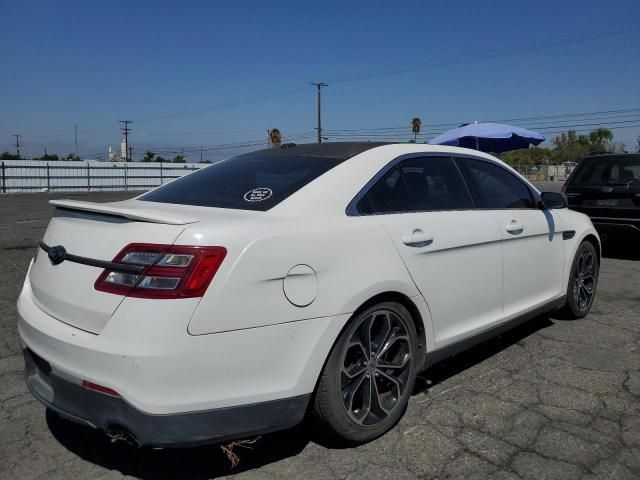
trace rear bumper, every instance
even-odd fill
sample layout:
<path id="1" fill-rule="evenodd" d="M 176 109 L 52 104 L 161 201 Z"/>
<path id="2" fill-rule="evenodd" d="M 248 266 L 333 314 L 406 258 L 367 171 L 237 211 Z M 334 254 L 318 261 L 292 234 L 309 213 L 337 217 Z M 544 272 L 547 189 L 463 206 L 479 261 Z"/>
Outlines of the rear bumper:
<path id="1" fill-rule="evenodd" d="M 597 219 L 593 218 L 592 223 L 605 242 L 607 239 L 622 240 L 627 240 L 640 239 L 640 221 L 635 222 L 626 222 L 613 219 Z"/>
<path id="2" fill-rule="evenodd" d="M 55 372 L 47 362 L 28 349 L 24 349 L 25 379 L 30 392 L 41 402 L 62 416 L 78 423 L 109 432 L 126 432 L 139 446 L 169 447 L 184 446 L 218 442 L 247 437 L 293 427 L 302 420 L 311 395 L 302 395 L 296 397 L 233 407 L 186 413 L 158 415 L 143 413 L 121 398 L 88 390 L 82 387 L 79 379 L 65 378 Z"/>
<path id="3" fill-rule="evenodd" d="M 107 429 L 114 424 L 127 428 L 140 444 L 162 446 L 215 442 L 291 427 L 301 420 L 318 377 L 336 336 L 349 318 L 347 314 L 192 337 L 187 331 L 188 317 L 170 316 L 153 308 L 167 308 L 163 302 L 124 302 L 100 335 L 91 334 L 57 320 L 35 305 L 28 279 L 18 300 L 19 321 L 18 329 L 23 347 L 43 360 L 40 364 L 27 358 L 27 384 L 37 399 L 67 417 L 96 428 Z M 111 397 L 81 387 L 84 380 L 115 390 L 121 397 Z"/>

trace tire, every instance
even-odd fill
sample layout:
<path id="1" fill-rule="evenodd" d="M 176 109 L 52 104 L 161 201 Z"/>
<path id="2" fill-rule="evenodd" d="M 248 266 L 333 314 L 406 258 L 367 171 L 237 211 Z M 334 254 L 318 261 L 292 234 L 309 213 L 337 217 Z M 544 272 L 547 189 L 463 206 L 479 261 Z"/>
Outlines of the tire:
<path id="1" fill-rule="evenodd" d="M 398 303 L 386 302 L 371 307 L 352 318 L 331 351 L 320 377 L 314 401 L 314 413 L 324 432 L 331 438 L 347 444 L 358 444 L 370 441 L 389 431 L 404 414 L 416 379 L 418 364 L 418 340 L 415 326 L 407 309 Z"/>
<path id="2" fill-rule="evenodd" d="M 567 291 L 565 306 L 559 312 L 559 317 L 569 319 L 577 319 L 585 317 L 590 311 L 595 296 L 599 271 L 599 264 L 597 252 L 593 244 L 587 241 L 583 241 L 577 250 L 572 264 Z"/>

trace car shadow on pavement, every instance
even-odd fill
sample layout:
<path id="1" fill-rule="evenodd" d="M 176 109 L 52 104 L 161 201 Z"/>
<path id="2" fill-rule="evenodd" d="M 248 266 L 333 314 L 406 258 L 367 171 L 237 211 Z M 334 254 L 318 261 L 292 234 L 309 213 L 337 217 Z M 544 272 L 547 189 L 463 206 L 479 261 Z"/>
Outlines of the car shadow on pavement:
<path id="1" fill-rule="evenodd" d="M 498 336 L 431 366 L 425 371 L 419 374 L 412 394 L 428 393 L 429 389 L 489 358 L 512 345 L 519 344 L 526 338 L 538 331 L 553 325 L 550 315 L 546 314 L 534 318 Z"/>
<path id="2" fill-rule="evenodd" d="M 237 448 L 233 450 L 240 458 L 239 464 L 233 468 L 219 444 L 186 448 L 162 449 L 141 448 L 122 442 L 113 443 L 103 432 L 69 421 L 47 410 L 47 424 L 54 437 L 67 449 L 81 458 L 104 468 L 139 478 L 189 478 L 198 479 L 213 478 L 230 475 L 253 469 L 297 455 L 312 441 L 326 448 L 348 448 L 348 445 L 332 443 L 318 433 L 308 421 L 292 429 L 263 436 L 260 440 L 249 448 Z M 485 360 L 511 345 L 516 344 L 537 331 L 553 324 L 547 315 L 529 321 L 502 335 L 432 366 L 429 370 L 419 375 L 413 394 L 423 393 L 439 383 Z"/>
<path id="3" fill-rule="evenodd" d="M 141 448 L 121 441 L 114 444 L 103 432 L 67 420 L 48 410 L 46 416 L 48 427 L 55 438 L 67 449 L 81 458 L 109 470 L 114 470 L 126 475 L 144 479 L 162 479 L 179 478 L 202 479 L 216 478 L 231 475 L 263 466 L 296 455 L 301 452 L 311 439 L 310 434 L 304 424 L 289 430 L 263 436 L 250 448 L 236 447 L 232 450 L 239 456 L 239 464 L 233 468 L 220 445 L 209 445 L 186 448 L 156 449 L 145 447 Z"/>
<path id="4" fill-rule="evenodd" d="M 627 241 L 615 240 L 603 241 L 602 253 L 603 257 L 622 260 L 632 260 L 636 261 L 640 260 L 640 248 L 638 248 L 638 243 L 631 240 Z"/>

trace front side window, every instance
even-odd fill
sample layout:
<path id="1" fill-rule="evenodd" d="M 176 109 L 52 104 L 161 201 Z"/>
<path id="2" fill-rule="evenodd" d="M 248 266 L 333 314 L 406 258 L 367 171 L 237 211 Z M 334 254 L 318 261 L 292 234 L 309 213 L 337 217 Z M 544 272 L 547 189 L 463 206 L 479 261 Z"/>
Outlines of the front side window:
<path id="1" fill-rule="evenodd" d="M 447 157 L 418 157 L 404 160 L 387 173 L 375 184 L 371 188 L 357 204 L 357 208 L 360 214 L 394 213 L 464 209 L 473 208 L 474 204 L 461 175 L 451 158 Z"/>
<path id="2" fill-rule="evenodd" d="M 138 200 L 165 203 L 237 209 L 265 211 L 273 207 L 324 173 L 339 164 L 342 160 L 326 157 L 249 154 L 232 158 L 204 168 L 141 196 Z"/>
<path id="3" fill-rule="evenodd" d="M 484 208 L 495 209 L 520 209 L 537 208 L 527 184 L 506 169 L 492 163 L 485 161 L 468 158 L 464 158 L 460 160 L 466 169 Z"/>

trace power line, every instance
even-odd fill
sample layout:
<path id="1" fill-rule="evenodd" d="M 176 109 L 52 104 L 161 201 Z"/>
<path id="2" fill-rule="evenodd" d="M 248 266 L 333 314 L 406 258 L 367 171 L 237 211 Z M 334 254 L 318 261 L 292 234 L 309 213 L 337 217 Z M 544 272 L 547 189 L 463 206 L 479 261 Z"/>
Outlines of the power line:
<path id="1" fill-rule="evenodd" d="M 339 140 L 358 140 L 365 141 L 369 139 L 386 140 L 393 142 L 406 143 L 404 137 L 397 134 L 383 135 L 351 134 L 343 134 L 339 135 L 332 135 L 332 139 Z M 264 140 L 256 140 L 242 143 L 230 144 L 212 145 L 205 149 L 203 147 L 203 152 L 210 151 L 219 151 L 257 147 L 262 147 L 264 144 Z M 596 124 L 592 126 L 599 126 L 608 128 L 612 130 L 635 128 L 640 128 L 640 120 L 637 123 L 612 126 L 605 124 Z M 173 150 L 167 149 L 154 149 L 155 153 L 164 154 L 178 154 L 182 151 L 178 149 Z M 185 147 L 183 153 L 192 153 L 195 151 L 199 151 L 200 147 Z M 553 131 L 546 131 L 545 134 L 553 134 L 566 132 L 568 128 L 563 128 Z M 592 130 L 592 128 L 587 128 L 579 127 L 570 129 L 579 132 L 587 132 Z M 87 157 L 92 157 L 101 158 L 106 157 L 104 153 L 88 154 Z M 315 136 L 315 132 L 306 134 L 306 139 L 310 139 L 311 137 Z M 430 133 L 430 135 L 436 135 L 442 133 L 447 130 L 441 130 L 441 131 Z M 288 137 L 288 139 L 293 139 L 293 137 Z"/>
<path id="2" fill-rule="evenodd" d="M 370 79 L 428 69 L 438 68 L 504 56 L 527 53 L 548 48 L 620 35 L 639 30 L 640 25 L 611 26 L 598 31 L 586 30 L 564 34 L 537 40 L 506 48 L 487 50 L 461 55 L 456 58 L 419 64 L 407 67 L 395 68 L 360 73 L 350 77 L 336 78 L 330 81 L 334 83 L 344 83 Z M 305 84 L 299 84 L 286 90 L 251 97 L 202 109 L 148 117 L 139 120 L 143 121 L 174 118 L 184 116 L 201 114 L 260 102 L 270 99 L 301 93 L 307 88 Z M 525 117 L 514 119 L 508 119 L 502 121 L 524 121 L 545 118 L 555 118 L 552 116 L 544 117 Z M 29 135 L 34 138 L 65 137 L 66 133 L 43 135 Z M 98 133 L 110 130 L 112 126 L 104 129 L 90 130 L 86 133 Z M 389 127 L 384 130 L 402 130 L 407 127 Z M 322 140 L 321 126 L 318 126 L 318 141 Z M 126 152 L 128 152 L 128 130 L 125 134 Z M 77 126 L 74 125 L 76 149 L 77 155 Z M 130 121 L 119 121 L 127 126 Z M 588 117 L 591 113 L 580 114 Z M 554 117 L 563 118 L 562 114 Z M 188 135 L 191 133 L 179 134 L 174 135 Z M 447 126 L 446 124 L 432 126 Z M 320 116 L 320 107 L 317 114 Z M 620 111 L 611 110 L 611 113 Z"/>
<path id="3" fill-rule="evenodd" d="M 483 119 L 478 121 L 487 121 L 504 123 L 534 120 L 539 120 L 600 115 L 613 114 L 629 114 L 626 116 L 635 116 L 636 114 L 630 112 L 640 112 L 640 107 L 632 107 L 634 108 L 617 109 L 587 112 L 571 113 L 500 119 Z M 204 132 L 182 132 L 150 131 L 137 129 L 137 134 L 164 136 L 193 136 L 222 135 L 238 133 L 262 132 L 262 129 L 248 129 Z M 346 129 L 323 129 L 324 133 L 337 132 L 371 131 L 378 130 L 398 130 L 403 131 L 411 126 L 404 125 L 402 126 Z M 50 134 L 29 134 L 28 138 L 39 138 L 62 137 L 68 136 L 68 133 L 52 133 Z M 459 126 L 461 122 L 449 122 L 447 123 L 429 124 L 428 127 L 448 127 Z M 95 138 L 98 134 L 91 134 L 92 130 L 86 131 L 83 130 L 79 133 L 90 134 L 86 138 Z M 112 127 L 103 131 L 105 132 L 112 131 Z M 620 117 L 626 115 L 614 115 Z M 85 142 L 79 142 L 80 145 Z"/>
<path id="4" fill-rule="evenodd" d="M 640 126 L 640 119 L 599 123 L 585 123 L 569 125 L 553 125 L 540 128 L 532 127 L 537 130 L 541 130 L 548 134 L 565 132 L 569 130 L 582 131 L 592 130 L 592 128 L 581 128 L 584 127 L 600 127 L 612 129 L 634 128 Z M 349 139 L 349 138 L 366 139 L 370 138 L 375 139 L 397 139 L 409 134 L 408 130 L 404 133 L 400 132 L 382 133 L 354 133 L 338 134 L 332 135 L 332 138 Z M 428 131 L 428 135 L 439 135 L 447 130 L 438 130 L 436 131 Z"/>
<path id="5" fill-rule="evenodd" d="M 614 36 L 638 30 L 640 25 L 633 25 L 610 27 L 594 33 L 593 29 L 569 33 L 525 43 L 518 46 L 498 49 L 479 51 L 459 56 L 458 58 L 429 62 L 408 67 L 403 67 L 374 71 L 349 77 L 330 79 L 331 83 L 343 83 L 364 80 L 405 73 L 410 73 L 416 71 L 443 67 L 517 54 L 532 52 L 546 48 Z"/>
<path id="6" fill-rule="evenodd" d="M 505 119 L 493 119 L 481 120 L 484 122 L 492 122 L 505 123 L 518 121 L 533 120 L 555 119 L 575 117 L 579 117 L 599 115 L 614 113 L 618 113 L 639 112 L 633 114 L 602 117 L 598 119 L 614 118 L 640 115 L 640 106 L 633 108 L 589 112 L 549 115 L 530 117 L 524 117 Z M 392 131 L 394 130 L 405 131 L 409 129 L 410 125 L 405 126 L 383 127 L 379 127 L 355 129 L 336 129 L 326 130 L 327 134 L 338 132 L 357 132 Z M 462 122 L 454 122 L 434 124 L 429 124 L 428 127 L 458 127 Z"/>
<path id="7" fill-rule="evenodd" d="M 158 132 L 154 131 L 142 130 L 138 129 L 137 131 L 138 135 L 148 135 L 171 136 L 195 136 L 199 135 L 203 136 L 214 135 L 225 135 L 237 133 L 247 133 L 262 132 L 264 129 L 245 129 L 237 130 L 215 131 L 204 131 L 196 132 L 192 131 L 184 132 L 170 132 L 162 131 Z"/>
<path id="8" fill-rule="evenodd" d="M 574 117 L 590 116 L 599 115 L 623 113 L 636 112 L 640 112 L 640 107 L 636 107 L 632 108 L 614 110 L 610 110 L 590 112 L 567 114 L 550 115 L 533 117 L 526 117 L 516 118 L 497 120 L 496 121 L 500 122 L 521 121 L 528 120 L 549 119 L 553 118 Z"/>
<path id="9" fill-rule="evenodd" d="M 629 116 L 614 117 L 610 116 L 598 118 L 580 119 L 576 119 L 576 121 L 563 120 L 561 123 L 548 121 L 536 126 L 522 125 L 522 126 L 530 129 L 543 131 L 556 128 L 573 129 L 580 126 L 590 126 L 613 125 L 632 123 L 640 121 L 640 114 L 636 114 L 632 118 L 624 120 L 617 120 L 620 118 L 629 118 Z M 382 128 L 360 129 L 328 130 L 326 134 L 331 137 L 357 136 L 376 137 L 381 138 L 408 134 L 409 130 L 408 126 L 397 129 L 394 127 L 380 127 Z M 421 131 L 421 136 L 430 135 L 437 135 L 452 128 L 457 127 L 460 123 L 453 123 L 443 127 L 433 126 L 429 126 Z M 581 123 L 586 120 L 589 123 Z"/>
<path id="10" fill-rule="evenodd" d="M 548 135 L 572 129 L 578 131 L 589 130 L 583 127 L 606 127 L 614 130 L 619 129 L 636 128 L 640 120 L 640 107 L 630 107 L 630 108 L 536 116 L 514 118 L 503 120 L 494 120 L 499 122 L 532 120 L 538 119 L 538 126 L 528 128 L 537 129 Z M 409 125 L 400 127 L 380 127 L 357 129 L 343 129 L 323 130 L 323 134 L 327 135 L 333 140 L 360 139 L 371 139 L 405 141 L 409 132 Z M 197 155 L 200 151 L 205 152 L 262 147 L 265 142 L 261 138 L 241 141 L 198 146 L 184 147 L 184 152 Z M 422 138 L 434 136 L 460 124 L 460 122 L 452 122 L 427 125 L 421 133 Z M 181 154 L 181 146 L 167 145 L 163 148 L 157 144 L 150 143 L 137 147 L 143 150 L 150 148 L 158 153 L 175 154 Z M 307 131 L 287 135 L 286 139 L 293 142 L 306 141 L 317 135 L 317 131 Z M 128 122 L 122 129 L 126 128 L 131 131 L 128 125 L 132 121 L 126 120 L 121 123 Z M 127 146 L 128 157 L 132 157 L 128 144 Z M 18 148 L 21 134 L 16 139 Z"/>
<path id="11" fill-rule="evenodd" d="M 409 67 L 395 68 L 370 72 L 366 72 L 349 77 L 330 79 L 329 83 L 344 83 L 375 78 L 427 69 L 437 68 L 492 58 L 509 55 L 526 53 L 547 48 L 619 35 L 640 29 L 640 25 L 611 26 L 595 32 L 591 29 L 569 33 L 537 40 L 533 42 L 521 44 L 520 46 L 480 51 L 459 56 L 457 59 L 430 62 Z M 267 100 L 291 95 L 303 92 L 306 88 L 306 84 L 298 84 L 287 90 L 245 98 L 245 99 L 195 110 L 139 118 L 138 122 L 160 119 L 166 119 L 207 113 L 261 102 Z"/>
<path id="12" fill-rule="evenodd" d="M 159 119 L 167 119 L 209 113 L 215 111 L 223 110 L 260 102 L 267 100 L 300 93 L 308 88 L 305 83 L 304 86 L 300 85 L 287 90 L 274 93 L 251 97 L 235 102 L 224 103 L 219 105 L 201 109 L 147 117 L 139 118 L 138 121 L 142 122 Z"/>
<path id="13" fill-rule="evenodd" d="M 529 127 L 529 129 L 540 131 L 544 133 L 548 130 L 554 130 L 561 128 L 565 130 L 576 129 L 576 127 L 589 126 L 610 126 L 624 124 L 632 124 L 640 122 L 640 117 L 627 120 L 583 123 L 568 123 Z M 384 138 L 404 136 L 409 134 L 410 130 L 406 128 L 400 131 L 360 131 L 342 132 L 338 131 L 334 132 L 329 131 L 325 134 L 331 138 L 342 137 L 356 137 L 379 138 Z M 423 129 L 418 136 L 435 136 L 451 129 L 449 128 L 439 128 L 437 129 Z"/>
<path id="14" fill-rule="evenodd" d="M 599 126 L 607 127 L 612 129 L 629 128 L 634 128 L 640 125 L 640 119 L 603 123 L 586 123 L 576 124 L 572 128 L 565 125 L 550 125 L 543 128 L 547 134 L 564 132 L 569 129 L 580 131 L 591 130 L 583 127 L 588 126 L 594 127 Z M 405 142 L 404 138 L 407 132 L 373 133 L 362 132 L 360 133 L 341 133 L 330 135 L 333 140 L 365 139 L 385 139 Z M 226 144 L 210 145 L 205 148 L 203 147 L 202 151 L 219 151 L 263 146 L 264 140 L 255 140 L 243 142 Z M 297 136 L 289 136 L 287 140 L 303 140 L 310 139 L 313 134 L 309 132 L 300 134 Z M 435 136 L 447 130 L 439 129 L 437 130 L 426 130 L 425 133 L 430 136 Z M 184 152 L 194 153 L 200 151 L 200 146 L 196 147 L 185 147 Z M 159 153 L 180 153 L 180 150 L 155 150 Z"/>
<path id="15" fill-rule="evenodd" d="M 264 140 L 246 140 L 246 141 L 221 144 L 216 144 L 205 146 L 182 147 L 176 146 L 163 149 L 153 148 L 153 151 L 157 153 L 173 154 L 190 153 L 195 153 L 213 151 L 260 146 L 264 146 Z M 297 134 L 289 135 L 285 138 L 292 141 L 309 139 L 316 134 L 313 132 L 304 132 Z"/>
<path id="16" fill-rule="evenodd" d="M 542 39 L 515 47 L 481 51 L 473 53 L 462 55 L 456 59 L 437 62 L 432 62 L 415 65 L 410 67 L 366 72 L 351 77 L 337 78 L 330 81 L 334 83 L 344 83 L 403 73 L 407 73 L 424 69 L 436 68 L 519 53 L 525 53 L 546 48 L 618 35 L 631 32 L 640 29 L 640 25 L 621 26 L 609 27 L 596 32 L 590 30 L 580 31 Z M 232 108 L 271 99 L 290 95 L 302 92 L 306 87 L 300 84 L 288 90 L 255 96 L 241 100 L 197 110 L 178 112 L 170 114 L 146 117 L 138 120 L 143 122 L 150 120 L 201 114 L 219 110 Z M 46 137 L 67 136 L 62 134 L 35 135 L 31 137 Z M 86 132 L 86 133 L 107 131 L 109 128 L 105 128 Z M 506 121 L 527 120 L 526 118 Z M 535 119 L 534 116 L 527 119 Z"/>

